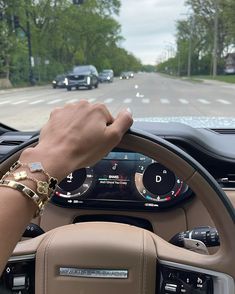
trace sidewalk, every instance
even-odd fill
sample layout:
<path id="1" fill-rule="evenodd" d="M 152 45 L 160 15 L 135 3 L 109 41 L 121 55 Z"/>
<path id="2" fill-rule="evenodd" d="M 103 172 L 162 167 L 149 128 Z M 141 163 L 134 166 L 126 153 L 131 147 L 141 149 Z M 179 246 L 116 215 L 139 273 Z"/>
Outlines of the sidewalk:
<path id="1" fill-rule="evenodd" d="M 210 85 L 221 86 L 221 87 L 230 88 L 234 88 L 235 90 L 235 84 L 230 83 L 216 80 L 204 79 L 200 79 L 204 82 L 203 83 Z"/>
<path id="2" fill-rule="evenodd" d="M 42 86 L 32 86 L 24 87 L 16 88 L 4 89 L 0 89 L 0 94 L 4 94 L 17 92 L 30 91 L 34 91 L 36 88 L 36 90 L 39 89 L 47 88 L 50 86 L 48 85 L 44 85 Z"/>

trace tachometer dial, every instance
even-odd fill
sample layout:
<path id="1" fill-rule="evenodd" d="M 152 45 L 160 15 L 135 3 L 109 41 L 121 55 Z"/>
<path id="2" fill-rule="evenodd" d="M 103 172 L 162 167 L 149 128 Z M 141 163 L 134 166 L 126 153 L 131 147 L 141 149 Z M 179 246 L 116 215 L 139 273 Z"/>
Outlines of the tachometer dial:
<path id="1" fill-rule="evenodd" d="M 64 179 L 60 182 L 57 189 L 56 190 L 55 195 L 61 197 L 68 198 L 72 198 L 81 196 L 85 194 L 90 188 L 92 184 L 93 178 L 93 169 L 89 167 L 77 170 L 70 174 Z"/>
<path id="2" fill-rule="evenodd" d="M 146 200 L 153 202 L 158 202 L 160 203 L 169 201 L 173 199 L 179 195 L 181 191 L 183 186 L 183 182 L 172 172 L 159 163 L 154 161 L 150 162 L 149 160 L 141 162 L 135 174 L 135 184 L 138 191 Z"/>

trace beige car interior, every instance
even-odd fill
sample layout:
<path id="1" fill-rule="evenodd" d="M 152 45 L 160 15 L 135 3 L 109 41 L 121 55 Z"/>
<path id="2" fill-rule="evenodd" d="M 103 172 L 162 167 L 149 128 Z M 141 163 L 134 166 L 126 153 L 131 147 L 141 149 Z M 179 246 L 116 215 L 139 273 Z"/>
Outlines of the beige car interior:
<path id="1" fill-rule="evenodd" d="M 191 270 L 211 275 L 214 280 L 214 293 L 234 293 L 235 265 L 235 226 L 232 218 L 218 193 L 198 171 L 187 161 L 161 144 L 133 134 L 126 134 L 119 147 L 144 154 L 156 160 L 171 170 L 187 183 L 196 195 L 192 200 L 184 203 L 176 208 L 160 212 L 114 211 L 74 209 L 67 209 L 49 203 L 42 216 L 31 221 L 41 226 L 46 233 L 34 239 L 20 241 L 14 250 L 11 260 L 24 256 L 35 256 L 36 260 L 35 265 L 35 294 L 73 294 L 77 293 L 96 294 L 144 293 L 148 294 L 159 293 L 157 274 L 160 265 L 166 265 L 181 269 Z M 208 255 L 196 253 L 173 245 L 167 241 L 178 232 L 189 230 L 199 226 L 212 226 L 217 228 L 220 238 L 220 246 L 211 249 Z M 99 222 L 88 222 L 73 224 L 75 218 L 79 219 L 82 215 L 100 215 L 109 214 L 139 217 L 147 220 L 151 223 L 154 233 L 131 225 L 117 223 Z M 102 278 L 92 277 L 86 278 L 78 276 L 63 275 L 63 267 L 83 269 L 123 270 L 128 275 L 124 278 Z M 16 161 L 19 156 L 19 151 L 6 160 L 0 167 L 0 176 L 6 172 L 12 163 Z M 232 189 L 224 191 L 235 208 L 235 193 Z"/>

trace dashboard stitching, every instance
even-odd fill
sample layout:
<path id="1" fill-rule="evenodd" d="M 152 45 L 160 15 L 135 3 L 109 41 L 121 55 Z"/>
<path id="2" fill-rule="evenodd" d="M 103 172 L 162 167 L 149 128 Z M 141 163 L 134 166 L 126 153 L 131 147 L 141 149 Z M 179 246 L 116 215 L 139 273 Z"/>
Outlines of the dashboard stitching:
<path id="1" fill-rule="evenodd" d="M 146 237 L 146 233 L 143 229 L 143 246 L 144 256 L 143 254 L 144 258 L 143 274 L 143 293 L 147 293 L 146 288 L 147 290 L 147 265 L 148 261 L 147 254 L 145 254 L 145 249 L 146 251 L 145 247 L 147 248 L 147 246 L 145 246 L 147 239 Z"/>
<path id="2" fill-rule="evenodd" d="M 44 290 L 45 294 L 47 294 L 48 274 L 48 258 L 49 250 L 52 244 L 52 242 L 57 232 L 57 230 L 55 230 L 48 240 L 47 239 L 47 243 L 44 251 L 44 266 L 45 264 L 44 273 Z"/>

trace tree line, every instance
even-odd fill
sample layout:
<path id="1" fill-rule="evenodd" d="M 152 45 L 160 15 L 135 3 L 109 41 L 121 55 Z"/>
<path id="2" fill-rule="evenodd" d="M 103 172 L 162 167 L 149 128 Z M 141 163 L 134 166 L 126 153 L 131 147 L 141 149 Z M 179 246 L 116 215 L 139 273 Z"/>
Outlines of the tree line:
<path id="1" fill-rule="evenodd" d="M 58 74 L 69 72 L 74 65 L 92 64 L 96 66 L 99 71 L 105 68 L 112 68 L 117 76 L 122 70 L 130 70 L 137 71 L 141 69 L 142 65 L 140 60 L 121 46 L 123 39 L 121 32 L 121 26 L 118 22 L 116 17 L 119 13 L 121 4 L 120 0 L 90 0 L 78 1 L 81 5 L 76 5 L 70 0 L 0 0 L 0 78 L 10 80 L 12 84 L 18 84 L 27 83 L 29 80 L 33 83 L 48 82 Z"/>
<path id="2" fill-rule="evenodd" d="M 221 74 L 224 72 L 225 56 L 234 49 L 235 35 L 235 20 L 234 16 L 235 10 L 235 0 L 186 0 L 185 5 L 190 9 L 186 19 L 177 21 L 176 25 L 177 29 L 176 38 L 176 52 L 174 57 L 171 57 L 164 61 L 159 63 L 157 67 L 159 71 L 177 75 L 211 75 L 216 68 L 216 74 Z"/>

